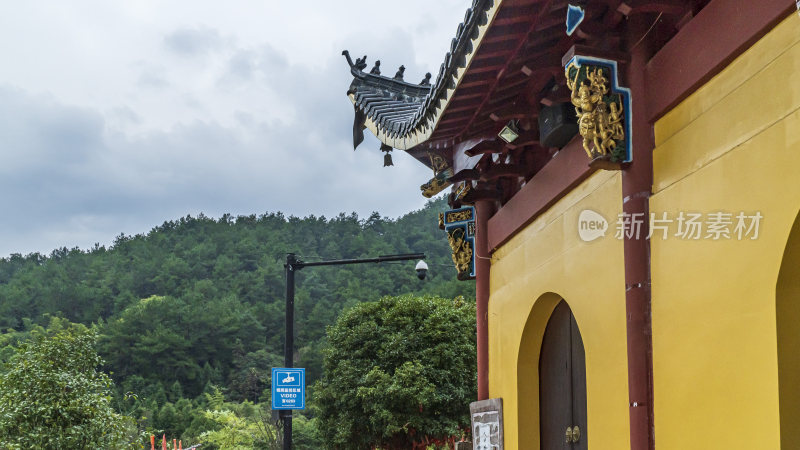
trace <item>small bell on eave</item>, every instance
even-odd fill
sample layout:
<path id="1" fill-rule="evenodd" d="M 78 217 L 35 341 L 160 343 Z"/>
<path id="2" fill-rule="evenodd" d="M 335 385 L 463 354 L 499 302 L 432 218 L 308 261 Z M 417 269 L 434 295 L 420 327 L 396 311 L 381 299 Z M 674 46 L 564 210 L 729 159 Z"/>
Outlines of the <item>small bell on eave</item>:
<path id="1" fill-rule="evenodd" d="M 384 167 L 393 166 L 392 156 L 391 155 L 392 147 L 382 143 L 381 147 L 381 151 L 385 152 L 384 159 Z"/>

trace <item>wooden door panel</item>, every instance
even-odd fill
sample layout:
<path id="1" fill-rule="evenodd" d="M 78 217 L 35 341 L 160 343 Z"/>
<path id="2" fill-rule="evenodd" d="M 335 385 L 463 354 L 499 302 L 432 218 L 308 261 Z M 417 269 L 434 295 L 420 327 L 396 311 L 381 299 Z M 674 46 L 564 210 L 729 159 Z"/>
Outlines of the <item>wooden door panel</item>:
<path id="1" fill-rule="evenodd" d="M 541 450 L 548 450 L 566 449 L 571 448 L 566 442 L 565 437 L 566 428 L 572 425 L 572 385 L 571 368 L 572 362 L 570 354 L 571 340 L 571 313 L 566 303 L 562 301 L 553 312 L 548 322 L 543 340 L 539 366 L 540 382 L 540 424 Z"/>
<path id="2" fill-rule="evenodd" d="M 570 313 L 571 325 L 571 343 L 572 409 L 573 427 L 578 426 L 580 430 L 580 439 L 570 447 L 574 450 L 588 450 L 587 417 L 586 369 L 585 362 L 585 351 L 581 335 L 574 316 Z"/>
<path id="3" fill-rule="evenodd" d="M 554 310 L 545 329 L 539 363 L 540 386 L 540 433 L 542 450 L 556 450 L 560 449 L 579 450 L 588 450 L 587 429 L 587 407 L 585 353 L 582 338 L 573 314 L 565 301 L 561 301 Z M 580 437 L 577 442 L 567 442 L 566 430 L 576 426 L 580 428 Z"/>

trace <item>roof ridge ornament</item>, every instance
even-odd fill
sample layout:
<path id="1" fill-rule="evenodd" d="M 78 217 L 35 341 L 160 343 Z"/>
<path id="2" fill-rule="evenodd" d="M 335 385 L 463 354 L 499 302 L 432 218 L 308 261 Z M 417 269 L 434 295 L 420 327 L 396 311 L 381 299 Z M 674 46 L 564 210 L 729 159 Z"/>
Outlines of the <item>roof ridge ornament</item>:
<path id="1" fill-rule="evenodd" d="M 419 84 L 422 86 L 429 86 L 431 85 L 431 81 L 432 75 L 429 71 L 428 73 L 426 73 L 425 77 Z"/>
<path id="2" fill-rule="evenodd" d="M 364 54 L 363 58 L 357 58 L 355 64 L 355 68 L 358 70 L 363 72 L 363 70 L 367 67 L 367 63 L 366 62 L 367 56 L 365 55 Z"/>
<path id="3" fill-rule="evenodd" d="M 394 77 L 395 80 L 403 81 L 405 69 L 404 65 L 401 65 L 396 73 Z"/>

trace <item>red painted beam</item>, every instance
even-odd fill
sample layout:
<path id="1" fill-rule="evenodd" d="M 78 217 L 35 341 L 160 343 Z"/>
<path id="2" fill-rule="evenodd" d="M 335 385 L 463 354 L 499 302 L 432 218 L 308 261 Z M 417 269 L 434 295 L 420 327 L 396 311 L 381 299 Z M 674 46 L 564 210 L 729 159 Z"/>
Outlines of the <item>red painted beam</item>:
<path id="1" fill-rule="evenodd" d="M 544 0 L 539 6 L 538 14 L 535 14 L 534 20 L 529 24 L 520 24 L 528 27 L 526 31 L 505 60 L 503 68 L 498 73 L 505 73 L 506 69 L 510 66 L 515 57 L 519 54 L 524 47 L 527 39 L 527 36 L 534 32 L 543 16 L 550 10 L 554 0 Z M 468 130 L 470 126 L 482 112 L 483 108 L 489 101 L 500 82 L 500 76 L 493 83 L 489 89 L 489 91 L 481 103 L 476 110 L 474 115 L 464 128 L 464 133 Z M 468 71 L 473 70 L 471 65 Z M 457 136 L 462 138 L 465 136 Z"/>
<path id="2" fill-rule="evenodd" d="M 796 10 L 795 0 L 713 0 L 686 24 L 646 65 L 646 84 L 647 88 L 646 108 L 648 120 L 653 123 L 702 85 L 718 73 L 734 59 L 762 37 L 780 21 Z"/>
<path id="3" fill-rule="evenodd" d="M 475 203 L 476 215 L 476 238 L 475 242 L 476 262 L 476 302 L 477 336 L 477 370 L 478 400 L 489 400 L 489 379 L 488 322 L 488 305 L 490 294 L 490 270 L 491 266 L 487 238 L 488 220 L 494 211 L 494 200 L 480 200 Z"/>
<path id="4" fill-rule="evenodd" d="M 653 161 L 654 135 L 645 110 L 634 103 L 631 110 L 632 146 L 633 161 L 622 171 L 622 197 L 623 211 L 633 217 L 643 217 L 642 234 L 637 236 L 628 236 L 627 232 L 623 241 L 624 253 L 626 318 L 628 369 L 629 407 L 631 450 L 655 450 L 654 418 L 651 304 L 650 241 L 645 238 L 649 228 L 649 203 L 653 181 Z M 646 98 L 645 67 L 650 55 L 646 45 L 641 45 L 632 50 L 630 64 L 627 65 L 627 76 L 632 100 Z M 651 25 L 646 16 L 639 15 L 632 17 L 629 31 L 632 36 L 642 35 Z"/>
<path id="5" fill-rule="evenodd" d="M 689 6 L 687 0 L 625 0 L 617 7 L 617 11 L 621 12 L 626 15 L 634 13 L 643 13 L 652 12 L 670 14 L 676 15 L 685 13 Z"/>
<path id="6" fill-rule="evenodd" d="M 479 154 L 492 153 L 501 153 L 505 148 L 506 143 L 497 139 L 493 140 L 489 140 L 483 141 L 471 148 L 465 151 L 466 155 L 471 157 Z"/>
<path id="7" fill-rule="evenodd" d="M 595 170 L 588 166 L 588 159 L 582 145 L 582 139 L 578 136 L 559 152 L 513 197 L 490 219 L 488 225 L 488 244 L 490 250 L 494 250 L 507 241 L 568 192 L 589 176 Z"/>

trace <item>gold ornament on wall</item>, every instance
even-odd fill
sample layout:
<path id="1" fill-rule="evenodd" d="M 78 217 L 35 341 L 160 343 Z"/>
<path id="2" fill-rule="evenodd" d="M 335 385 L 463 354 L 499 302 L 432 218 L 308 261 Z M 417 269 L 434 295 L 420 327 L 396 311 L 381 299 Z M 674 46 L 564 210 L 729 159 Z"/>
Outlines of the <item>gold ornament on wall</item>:
<path id="1" fill-rule="evenodd" d="M 571 102 L 575 107 L 579 131 L 583 139 L 583 147 L 592 162 L 602 160 L 615 163 L 626 162 L 630 160 L 629 154 L 626 118 L 628 114 L 626 107 L 629 95 L 627 90 L 622 88 L 612 89 L 612 66 L 584 64 L 580 65 L 574 60 L 566 66 L 567 87 L 571 90 Z"/>
<path id="2" fill-rule="evenodd" d="M 444 212 L 439 215 L 439 221 L 440 227 L 446 231 L 449 245 L 451 249 L 453 262 L 457 271 L 457 279 L 462 280 L 475 279 L 475 211 L 474 207 L 468 206 L 457 209 Z"/>
<path id="3" fill-rule="evenodd" d="M 448 241 L 452 251 L 452 259 L 459 274 L 469 274 L 471 269 L 471 265 L 473 258 L 473 251 L 470 244 L 465 238 L 465 230 L 462 228 L 457 228 L 448 234 Z"/>
<path id="4" fill-rule="evenodd" d="M 430 199 L 452 184 L 448 181 L 453 175 L 453 169 L 449 167 L 447 161 L 441 156 L 432 152 L 428 152 L 429 157 L 434 175 L 428 182 L 420 186 L 423 196 Z"/>
<path id="5" fill-rule="evenodd" d="M 472 209 L 465 209 L 461 210 L 447 213 L 447 222 L 454 222 L 469 221 L 473 219 Z"/>
<path id="6" fill-rule="evenodd" d="M 448 166 L 447 162 L 442 156 L 432 152 L 428 152 L 428 156 L 430 160 L 432 169 L 435 175 L 439 174 L 441 171 L 446 170 Z"/>

